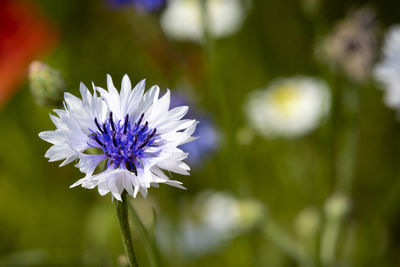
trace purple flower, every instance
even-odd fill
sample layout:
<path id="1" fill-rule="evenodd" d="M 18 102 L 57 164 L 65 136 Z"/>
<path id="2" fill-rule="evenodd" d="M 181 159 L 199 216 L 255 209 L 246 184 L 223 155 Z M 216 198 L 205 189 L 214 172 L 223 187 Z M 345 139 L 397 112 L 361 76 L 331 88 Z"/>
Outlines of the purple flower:
<path id="1" fill-rule="evenodd" d="M 180 148 L 189 153 L 187 161 L 193 166 L 199 167 L 208 156 L 217 150 L 220 142 L 220 134 L 214 122 L 209 114 L 202 113 L 192 109 L 187 113 L 187 118 L 191 119 L 196 118 L 199 122 L 193 136 L 200 137 L 192 142 L 181 145 Z M 182 106 L 188 105 L 193 106 L 193 103 L 189 99 L 189 98 L 182 94 L 176 93 L 171 99 L 171 108 L 178 106 Z"/>
<path id="2" fill-rule="evenodd" d="M 108 0 L 111 5 L 116 8 L 123 7 L 131 5 L 134 5 L 137 9 L 145 11 L 156 11 L 160 9 L 164 6 L 166 1 L 164 0 Z"/>
<path id="3" fill-rule="evenodd" d="M 195 130 L 194 136 L 198 136 L 201 137 L 192 142 L 184 144 L 180 146 L 183 150 L 189 153 L 188 162 L 194 166 L 198 166 L 202 163 L 205 158 L 217 149 L 219 142 L 219 134 L 212 120 L 208 117 L 204 117 L 202 118 L 198 118 L 200 122 L 197 127 L 196 132 Z"/>

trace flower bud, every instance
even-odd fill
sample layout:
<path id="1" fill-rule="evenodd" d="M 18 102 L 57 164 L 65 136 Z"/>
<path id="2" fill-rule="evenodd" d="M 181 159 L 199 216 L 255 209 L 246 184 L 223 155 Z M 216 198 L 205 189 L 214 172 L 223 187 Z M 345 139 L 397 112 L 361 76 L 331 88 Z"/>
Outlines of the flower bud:
<path id="1" fill-rule="evenodd" d="M 126 267 L 130 265 L 129 264 L 128 260 L 126 256 L 121 254 L 121 255 L 118 256 L 118 265 L 122 267 Z"/>
<path id="2" fill-rule="evenodd" d="M 255 200 L 249 200 L 243 200 L 239 202 L 239 225 L 241 229 L 245 230 L 250 228 L 254 226 L 261 221 L 264 215 L 264 208 L 262 204 Z"/>
<path id="3" fill-rule="evenodd" d="M 29 76 L 30 88 L 33 95 L 36 103 L 42 106 L 56 106 L 62 103 L 63 94 L 66 84 L 64 80 L 59 71 L 52 68 L 46 64 L 38 61 L 35 61 L 30 64 L 29 69 Z"/>
<path id="4" fill-rule="evenodd" d="M 351 203 L 347 196 L 344 195 L 339 193 L 336 193 L 327 199 L 324 209 L 325 209 L 326 216 L 333 219 L 340 219 L 347 214 L 350 210 Z"/>
<path id="5" fill-rule="evenodd" d="M 302 210 L 296 217 L 294 224 L 295 231 L 300 238 L 304 239 L 308 239 L 314 237 L 319 230 L 321 223 L 321 217 L 319 212 L 318 209 L 312 206 L 309 206 Z"/>

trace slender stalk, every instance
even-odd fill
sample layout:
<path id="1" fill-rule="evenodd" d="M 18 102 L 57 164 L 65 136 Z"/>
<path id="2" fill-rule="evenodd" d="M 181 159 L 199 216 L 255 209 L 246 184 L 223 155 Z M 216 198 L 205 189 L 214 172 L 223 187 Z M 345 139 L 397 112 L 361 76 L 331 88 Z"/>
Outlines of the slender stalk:
<path id="1" fill-rule="evenodd" d="M 203 31 L 204 50 L 203 52 L 205 68 L 208 90 L 215 92 L 218 99 L 218 105 L 220 106 L 221 110 L 222 121 L 229 126 L 229 109 L 227 101 L 227 96 L 224 92 L 222 82 L 219 77 L 219 73 L 216 64 L 215 56 L 216 56 L 215 50 L 214 37 L 210 25 L 210 20 L 208 8 L 209 0 L 197 0 L 200 2 L 201 20 Z"/>
<path id="2" fill-rule="evenodd" d="M 320 253 L 321 260 L 322 266 L 330 267 L 337 265 L 337 260 L 336 258 L 338 243 L 342 226 L 345 218 L 348 213 L 350 206 L 350 199 L 346 194 L 342 193 L 335 193 L 326 200 L 324 207 L 325 215 L 326 219 L 325 221 L 325 225 L 321 234 Z"/>
<path id="3" fill-rule="evenodd" d="M 332 218 L 328 219 L 325 225 L 325 228 L 322 234 L 321 241 L 321 248 L 320 252 L 321 258 L 321 262 L 323 266 L 335 266 L 337 244 L 341 228 L 342 220 L 342 213 L 339 218 Z"/>
<path id="4" fill-rule="evenodd" d="M 299 266 L 309 267 L 313 267 L 314 263 L 303 246 L 292 239 L 290 235 L 280 229 L 278 225 L 271 219 L 273 218 L 268 218 L 263 229 L 263 233 L 265 238 L 267 239 L 278 248 L 287 255 L 297 262 Z"/>
<path id="5" fill-rule="evenodd" d="M 218 122 L 219 121 L 221 135 L 224 136 L 225 146 L 231 148 L 235 146 L 234 140 L 232 134 L 234 131 L 230 117 L 229 96 L 231 95 L 225 92 L 224 82 L 222 78 L 223 76 L 217 63 L 218 52 L 215 45 L 215 38 L 212 28 L 212 21 L 209 7 L 210 3 L 210 0 L 197 0 L 199 5 L 201 14 L 202 35 L 203 59 L 205 78 L 205 86 L 212 97 L 212 102 L 218 110 L 215 112 L 219 114 Z M 221 186 L 233 189 L 236 188 L 243 188 L 236 183 L 241 183 L 232 178 L 235 176 L 237 167 L 222 170 L 217 174 L 222 177 L 230 177 L 227 179 L 221 179 Z M 222 165 L 236 166 L 236 158 L 232 154 L 228 154 L 228 156 L 222 157 Z M 223 149 L 222 154 L 226 154 L 227 150 Z"/>
<path id="6" fill-rule="evenodd" d="M 160 253 L 157 245 L 155 241 L 151 236 L 149 232 L 143 223 L 132 204 L 130 202 L 129 205 L 129 209 L 136 221 L 139 227 L 143 233 L 148 245 L 150 249 L 149 249 L 151 256 L 152 266 L 156 266 L 157 267 L 162 266 Z"/>
<path id="7" fill-rule="evenodd" d="M 361 109 L 360 105 L 361 97 L 359 88 L 354 92 L 356 101 L 353 113 L 351 115 L 351 122 L 344 123 L 343 113 L 340 101 L 342 91 L 340 85 L 337 87 L 336 98 L 337 103 L 336 112 L 336 121 L 335 119 L 332 135 L 333 141 L 336 151 L 334 151 L 332 160 L 333 164 L 333 178 L 336 182 L 336 187 L 335 191 L 327 200 L 325 204 L 326 219 L 323 231 L 321 235 L 320 250 L 320 257 L 322 265 L 327 267 L 334 266 L 337 262 L 337 255 L 338 243 L 346 214 L 347 215 L 350 203 L 351 187 L 355 174 L 358 145 L 358 141 L 360 133 L 359 122 L 361 114 Z M 336 130 L 337 124 L 340 120 L 344 126 L 341 134 Z M 342 138 L 338 143 L 338 136 Z"/>
<path id="8" fill-rule="evenodd" d="M 128 259 L 129 265 L 131 267 L 137 267 L 139 266 L 135 254 L 131 236 L 130 231 L 128 215 L 127 193 L 124 191 L 121 196 L 122 200 L 123 201 L 120 201 L 116 200 L 115 203 L 117 212 L 117 216 L 119 221 L 122 238 L 126 254 Z"/>

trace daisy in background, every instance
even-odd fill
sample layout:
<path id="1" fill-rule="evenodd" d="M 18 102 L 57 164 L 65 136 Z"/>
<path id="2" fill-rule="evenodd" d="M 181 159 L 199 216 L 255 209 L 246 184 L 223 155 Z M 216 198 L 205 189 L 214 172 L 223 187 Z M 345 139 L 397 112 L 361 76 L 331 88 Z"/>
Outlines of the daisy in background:
<path id="1" fill-rule="evenodd" d="M 326 116 L 330 108 L 330 92 L 327 84 L 323 81 L 315 78 L 298 76 L 298 77 L 279 79 L 271 83 L 266 89 L 254 91 L 249 97 L 245 105 L 245 112 L 251 127 L 255 129 L 257 132 L 266 137 L 296 137 L 304 135 L 315 129 L 323 118 Z"/>
<path id="2" fill-rule="evenodd" d="M 393 26 L 386 32 L 384 41 L 382 54 L 382 58 L 375 67 L 374 71 L 374 75 L 377 80 L 382 84 L 382 88 L 384 91 L 384 101 L 386 105 L 392 108 L 399 109 L 400 107 L 400 25 Z"/>
<path id="3" fill-rule="evenodd" d="M 140 192 L 143 196 L 147 195 L 148 188 L 163 183 L 182 188 L 181 182 L 171 180 L 163 171 L 168 171 L 188 175 L 189 167 L 182 161 L 189 155 L 177 147 L 187 142 L 192 141 L 197 122 L 194 120 L 182 119 L 188 111 L 188 106 L 177 107 L 170 110 L 170 94 L 169 90 L 159 99 L 159 86 L 153 86 L 145 93 L 145 80 L 140 81 L 132 90 L 131 83 L 127 75 L 123 76 L 120 93 L 115 89 L 111 76 L 107 75 L 107 90 L 93 85 L 93 93 L 88 90 L 85 85 L 81 83 L 80 90 L 82 99 L 65 92 L 65 110 L 53 110 L 57 114 L 49 116 L 58 129 L 51 131 L 46 131 L 39 134 L 42 139 L 53 144 L 45 156 L 51 161 L 63 160 L 61 167 L 73 161 L 78 160 L 76 165 L 85 176 L 70 187 L 80 186 L 91 189 L 97 187 L 100 194 L 104 195 L 110 192 L 114 198 L 121 200 L 121 195 L 124 190 L 134 197 Z M 98 169 L 98 165 L 103 161 L 107 163 L 104 171 Z M 94 154 L 88 153 L 94 150 Z"/>
<path id="4" fill-rule="evenodd" d="M 202 0 L 169 0 L 161 18 L 161 25 L 164 31 L 169 37 L 173 39 L 200 42 L 204 39 L 204 31 L 202 19 L 201 2 Z M 237 32 L 243 23 L 246 11 L 245 8 L 240 0 L 208 0 L 206 1 L 208 24 L 210 34 L 215 38 L 220 38 L 229 36 Z"/>

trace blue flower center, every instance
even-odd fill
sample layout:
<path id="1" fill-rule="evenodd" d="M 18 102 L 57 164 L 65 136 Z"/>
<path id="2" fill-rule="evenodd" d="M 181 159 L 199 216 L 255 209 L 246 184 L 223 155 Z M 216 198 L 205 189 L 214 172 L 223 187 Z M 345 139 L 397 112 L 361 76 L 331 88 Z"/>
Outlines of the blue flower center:
<path id="1" fill-rule="evenodd" d="M 129 121 L 129 115 L 126 115 L 125 119 L 122 124 L 120 119 L 116 124 L 113 120 L 113 115 L 111 111 L 109 117 L 101 126 L 96 118 L 94 121 L 97 127 L 95 130 L 90 130 L 92 134 L 89 137 L 93 139 L 96 143 L 95 145 L 88 144 L 92 147 L 102 149 L 104 153 L 108 158 L 107 167 L 113 164 L 115 168 L 123 166 L 137 175 L 137 169 L 143 167 L 141 159 L 148 157 L 155 155 L 146 151 L 147 148 L 157 146 L 156 142 L 156 128 L 152 129 L 148 127 L 148 122 L 142 123 L 144 114 L 141 114 L 140 118 L 134 123 L 132 125 Z"/>

